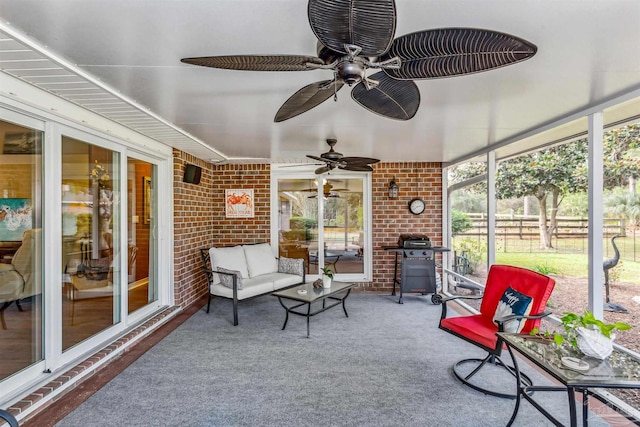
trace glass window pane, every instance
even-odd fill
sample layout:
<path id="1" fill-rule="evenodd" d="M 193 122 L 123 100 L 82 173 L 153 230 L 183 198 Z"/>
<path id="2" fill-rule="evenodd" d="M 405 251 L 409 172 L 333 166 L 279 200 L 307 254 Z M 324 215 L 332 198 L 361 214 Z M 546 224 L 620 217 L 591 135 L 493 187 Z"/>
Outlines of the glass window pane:
<path id="1" fill-rule="evenodd" d="M 4 346 L 0 352 L 0 380 L 5 378 L 43 359 L 42 332 L 42 279 L 41 274 L 42 260 L 41 203 L 41 156 L 43 132 L 0 121 L 0 139 L 2 146 L 0 158 L 0 334 Z"/>
<path id="2" fill-rule="evenodd" d="M 278 179 L 279 218 L 279 252 L 281 256 L 304 259 L 309 273 L 317 273 L 317 260 L 312 266 L 309 253 L 317 249 L 317 238 L 318 234 L 317 217 L 318 208 L 317 199 L 317 191 L 311 179 Z"/>
<path id="3" fill-rule="evenodd" d="M 153 230 L 155 226 L 155 209 L 154 176 L 155 166 L 144 161 L 128 158 L 128 219 L 127 223 L 128 233 L 127 275 L 128 279 L 128 314 L 157 300 L 157 282 L 154 278 L 155 240 Z"/>
<path id="4" fill-rule="evenodd" d="M 355 179 L 338 178 L 336 179 L 325 179 L 323 185 L 325 197 L 324 210 L 324 227 L 325 255 L 324 263 L 337 273 L 364 273 L 363 257 L 364 249 L 363 193 L 363 179 L 359 178 Z"/>
<path id="5" fill-rule="evenodd" d="M 62 346 L 65 350 L 120 321 L 119 314 L 119 266 L 123 265 L 119 251 L 120 234 L 118 216 L 119 186 L 118 175 L 119 153 L 70 138 L 62 137 L 62 247 L 64 279 L 62 305 L 63 311 Z"/>

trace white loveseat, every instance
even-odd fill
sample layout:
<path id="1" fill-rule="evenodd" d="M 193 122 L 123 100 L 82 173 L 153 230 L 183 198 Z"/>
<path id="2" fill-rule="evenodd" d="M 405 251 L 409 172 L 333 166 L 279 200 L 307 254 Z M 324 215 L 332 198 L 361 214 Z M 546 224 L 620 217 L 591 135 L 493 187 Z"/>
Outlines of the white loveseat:
<path id="1" fill-rule="evenodd" d="M 304 260 L 283 257 L 277 258 L 270 244 L 266 243 L 242 245 L 230 247 L 215 247 L 208 249 L 201 249 L 203 268 L 207 276 L 209 291 L 209 299 L 207 307 L 209 313 L 211 297 L 216 296 L 233 300 L 234 325 L 238 325 L 237 305 L 239 301 L 270 293 L 277 290 L 300 284 L 305 282 L 305 269 Z"/>

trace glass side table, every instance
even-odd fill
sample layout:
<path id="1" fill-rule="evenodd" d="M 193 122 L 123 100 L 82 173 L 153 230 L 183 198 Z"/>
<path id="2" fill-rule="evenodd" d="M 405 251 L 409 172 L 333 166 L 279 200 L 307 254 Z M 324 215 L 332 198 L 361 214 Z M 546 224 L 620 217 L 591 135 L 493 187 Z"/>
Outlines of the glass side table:
<path id="1" fill-rule="evenodd" d="M 508 333 L 498 333 L 499 337 L 504 341 L 511 356 L 516 372 L 517 389 L 518 389 L 515 408 L 507 426 L 511 426 L 517 415 L 522 397 L 528 401 L 547 418 L 558 427 L 563 425 L 532 398 L 533 391 L 566 391 L 568 396 L 570 420 L 570 426 L 577 426 L 577 417 L 575 399 L 575 392 L 582 393 L 582 413 L 583 427 L 588 425 L 588 410 L 590 389 L 597 388 L 640 388 L 640 361 L 633 356 L 615 349 L 611 355 L 604 360 L 600 360 L 585 356 L 576 350 L 557 346 L 551 338 L 535 335 L 527 335 Z M 514 351 L 525 357 L 561 383 L 564 386 L 526 386 L 522 384 L 520 372 Z M 576 367 L 571 369 L 562 360 L 567 357 L 577 359 L 589 365 L 580 370 Z"/>

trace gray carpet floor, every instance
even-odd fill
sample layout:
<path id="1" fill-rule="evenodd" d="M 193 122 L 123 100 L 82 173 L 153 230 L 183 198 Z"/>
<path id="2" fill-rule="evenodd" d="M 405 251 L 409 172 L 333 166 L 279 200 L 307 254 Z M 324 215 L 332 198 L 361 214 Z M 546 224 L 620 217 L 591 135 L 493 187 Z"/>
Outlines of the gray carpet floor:
<path id="1" fill-rule="evenodd" d="M 431 305 L 428 297 L 406 295 L 402 306 L 394 296 L 354 294 L 346 300 L 348 319 L 339 306 L 311 318 L 311 338 L 306 338 L 306 319 L 294 315 L 283 332 L 284 311 L 275 297 L 267 296 L 241 303 L 239 310 L 240 326 L 233 327 L 230 300 L 213 300 L 211 313 L 198 312 L 60 422 L 58 426 L 471 426 L 505 426 L 514 408 L 514 401 L 488 396 L 462 385 L 451 375 L 451 367 L 458 359 L 484 356 L 479 349 L 438 329 L 440 306 Z M 536 393 L 537 397 L 564 423 L 569 424 L 566 393 Z M 528 403 L 523 401 L 515 426 L 546 426 L 551 424 Z M 507 389 L 515 389 L 514 377 L 489 374 L 488 380 Z M 537 385 L 550 382 L 531 369 L 525 369 Z M 593 415 L 589 421 L 592 426 L 609 425 Z"/>

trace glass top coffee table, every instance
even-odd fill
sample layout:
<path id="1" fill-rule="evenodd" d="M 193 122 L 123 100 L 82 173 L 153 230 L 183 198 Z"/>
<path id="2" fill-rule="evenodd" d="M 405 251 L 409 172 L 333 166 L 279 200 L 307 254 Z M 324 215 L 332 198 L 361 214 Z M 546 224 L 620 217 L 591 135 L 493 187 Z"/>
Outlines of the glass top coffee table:
<path id="1" fill-rule="evenodd" d="M 325 311 L 331 308 L 341 304 L 346 317 L 349 317 L 345 305 L 345 301 L 355 284 L 333 281 L 330 288 L 314 288 L 312 282 L 307 283 L 283 290 L 274 292 L 271 294 L 277 297 L 280 303 L 286 312 L 286 317 L 282 329 L 283 331 L 286 327 L 290 313 L 307 317 L 307 339 L 310 334 L 310 317 Z M 286 306 L 283 300 L 290 300 L 298 303 L 291 306 Z M 322 301 L 322 307 L 315 307 L 312 312 L 312 303 Z M 306 306 L 306 310 L 298 308 Z M 327 300 L 331 301 L 327 305 Z"/>
<path id="2" fill-rule="evenodd" d="M 575 350 L 556 346 L 551 339 L 537 335 L 528 335 L 508 333 L 498 333 L 499 337 L 504 341 L 514 363 L 518 389 L 516 403 L 512 416 L 507 426 L 512 425 L 518 412 L 521 397 L 528 401 L 555 425 L 563 426 L 560 422 L 552 416 L 537 402 L 532 398 L 532 391 L 566 391 L 568 395 L 570 419 L 570 426 L 577 426 L 575 392 L 582 393 L 582 412 L 583 426 L 587 426 L 589 401 L 590 389 L 597 388 L 640 388 L 640 361 L 631 355 L 615 349 L 611 355 L 604 360 L 600 360 L 588 357 Z M 521 381 L 519 368 L 514 354 L 514 350 L 535 364 L 562 384 L 560 387 L 550 386 L 525 386 Z M 570 363 L 577 360 L 587 363 L 579 371 L 575 365 L 572 369 Z"/>

